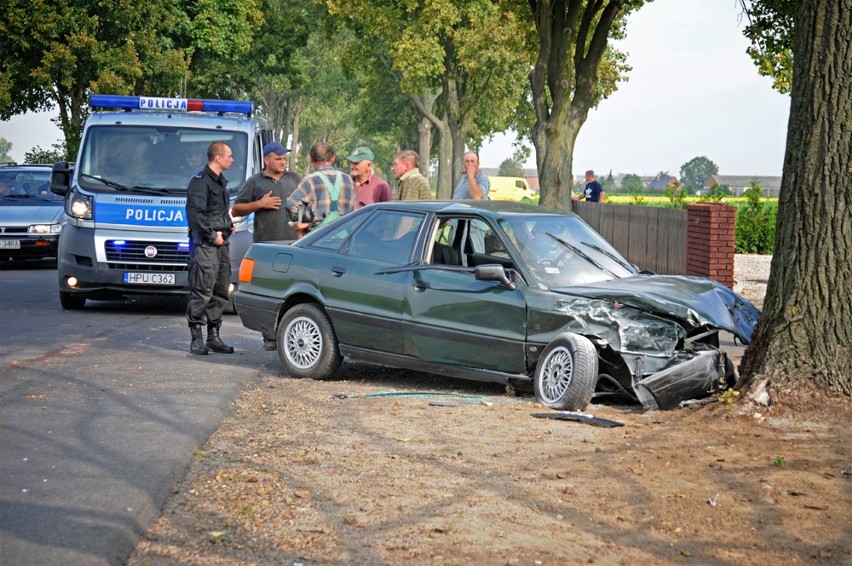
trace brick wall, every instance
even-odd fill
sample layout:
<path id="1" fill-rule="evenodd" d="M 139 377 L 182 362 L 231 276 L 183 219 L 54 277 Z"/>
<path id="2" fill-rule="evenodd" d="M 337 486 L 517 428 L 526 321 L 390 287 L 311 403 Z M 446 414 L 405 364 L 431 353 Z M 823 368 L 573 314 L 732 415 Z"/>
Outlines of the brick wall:
<path id="1" fill-rule="evenodd" d="M 696 203 L 687 207 L 688 218 L 687 239 L 687 275 L 709 277 L 732 289 L 734 280 L 735 223 L 736 207 L 718 203 Z"/>

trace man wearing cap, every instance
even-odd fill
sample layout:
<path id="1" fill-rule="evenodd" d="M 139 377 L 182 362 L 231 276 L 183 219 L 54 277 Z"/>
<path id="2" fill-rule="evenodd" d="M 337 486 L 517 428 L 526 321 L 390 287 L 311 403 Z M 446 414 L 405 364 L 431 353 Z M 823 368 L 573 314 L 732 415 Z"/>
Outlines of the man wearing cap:
<path id="1" fill-rule="evenodd" d="M 233 204 L 231 212 L 234 217 L 241 217 L 255 212 L 253 238 L 255 242 L 285 240 L 295 240 L 297 236 L 295 231 L 289 224 L 289 219 L 282 205 L 297 187 L 301 179 L 297 174 L 286 169 L 287 152 L 291 151 L 277 142 L 270 142 L 263 147 L 264 170 L 246 180 Z"/>
<path id="2" fill-rule="evenodd" d="M 388 201 L 392 200 L 392 193 L 390 187 L 386 181 L 373 174 L 373 168 L 374 154 L 368 147 L 360 146 L 355 148 L 348 158 L 350 165 L 350 174 L 356 187 L 357 201 L 356 207 L 360 208 L 368 204 Z"/>

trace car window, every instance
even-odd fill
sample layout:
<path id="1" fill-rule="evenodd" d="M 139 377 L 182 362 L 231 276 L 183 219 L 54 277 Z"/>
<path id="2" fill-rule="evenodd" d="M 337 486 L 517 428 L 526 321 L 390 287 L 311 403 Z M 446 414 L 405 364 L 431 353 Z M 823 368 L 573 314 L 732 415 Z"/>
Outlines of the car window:
<path id="1" fill-rule="evenodd" d="M 312 233 L 308 235 L 309 241 L 308 246 L 333 251 L 338 251 L 349 238 L 369 216 L 367 215 L 359 215 L 355 217 L 347 215 L 337 220 L 321 235 Z"/>
<path id="2" fill-rule="evenodd" d="M 344 253 L 356 257 L 379 260 L 390 265 L 404 265 L 411 262 L 417 237 L 425 219 L 425 215 L 416 213 L 380 210 L 370 215 L 368 219 L 362 223 L 349 240 Z"/>
<path id="3" fill-rule="evenodd" d="M 514 268 L 514 265 L 499 234 L 484 220 L 476 218 L 445 218 L 440 219 L 436 230 L 432 247 L 431 264 L 473 267 L 478 265 L 498 263 L 507 268 Z"/>

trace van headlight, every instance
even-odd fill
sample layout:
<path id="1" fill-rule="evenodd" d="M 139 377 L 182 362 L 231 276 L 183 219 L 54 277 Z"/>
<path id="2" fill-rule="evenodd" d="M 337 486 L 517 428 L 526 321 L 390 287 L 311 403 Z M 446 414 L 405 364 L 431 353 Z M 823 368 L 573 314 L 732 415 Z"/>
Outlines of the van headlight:
<path id="1" fill-rule="evenodd" d="M 93 220 L 93 214 L 92 197 L 84 195 L 74 189 L 66 198 L 65 209 L 66 213 L 71 217 L 81 220 Z"/>

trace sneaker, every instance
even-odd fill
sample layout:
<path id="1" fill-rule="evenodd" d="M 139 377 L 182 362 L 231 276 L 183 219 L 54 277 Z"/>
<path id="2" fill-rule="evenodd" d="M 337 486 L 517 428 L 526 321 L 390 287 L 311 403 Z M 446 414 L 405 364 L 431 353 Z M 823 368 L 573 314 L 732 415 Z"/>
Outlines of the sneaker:
<path id="1" fill-rule="evenodd" d="M 275 351 L 277 347 L 276 340 L 270 339 L 264 339 L 263 342 L 263 349 L 269 351 Z"/>

